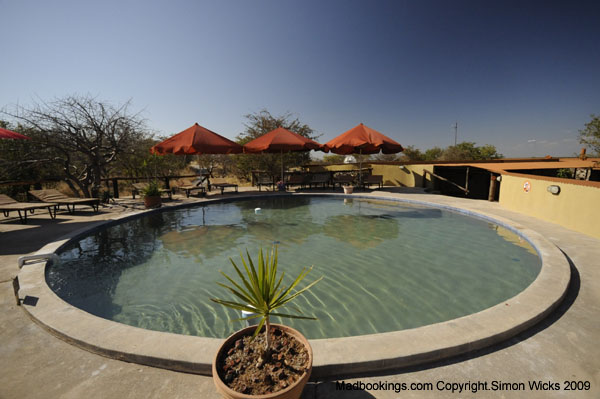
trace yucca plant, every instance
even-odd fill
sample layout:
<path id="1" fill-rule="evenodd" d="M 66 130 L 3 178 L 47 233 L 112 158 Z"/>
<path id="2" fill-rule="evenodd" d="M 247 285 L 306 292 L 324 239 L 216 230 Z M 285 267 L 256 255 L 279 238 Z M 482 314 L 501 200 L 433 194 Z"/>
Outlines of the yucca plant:
<path id="1" fill-rule="evenodd" d="M 148 184 L 142 191 L 143 196 L 146 197 L 160 196 L 161 194 L 160 187 L 157 181 L 155 180 L 151 180 Z"/>
<path id="2" fill-rule="evenodd" d="M 265 257 L 261 248 L 258 257 L 258 267 L 255 266 L 248 251 L 246 249 L 247 262 L 242 253 L 240 256 L 245 272 L 244 274 L 231 258 L 229 258 L 241 281 L 240 285 L 222 271 L 219 272 L 234 286 L 218 283 L 217 284 L 229 290 L 243 302 L 236 302 L 211 298 L 215 302 L 234 309 L 254 313 L 254 315 L 238 319 L 236 320 L 247 320 L 257 318 L 261 319 L 252 337 L 257 336 L 264 325 L 266 342 L 265 351 L 268 352 L 270 347 L 270 339 L 268 333 L 270 329 L 270 316 L 276 316 L 288 318 L 317 320 L 315 317 L 276 313 L 275 310 L 282 307 L 306 291 L 323 278 L 323 276 L 302 289 L 293 292 L 294 288 L 301 282 L 312 269 L 312 267 L 303 269 L 293 282 L 287 287 L 281 285 L 285 272 L 278 276 L 278 252 L 276 246 Z M 302 313 L 296 307 L 297 312 Z"/>

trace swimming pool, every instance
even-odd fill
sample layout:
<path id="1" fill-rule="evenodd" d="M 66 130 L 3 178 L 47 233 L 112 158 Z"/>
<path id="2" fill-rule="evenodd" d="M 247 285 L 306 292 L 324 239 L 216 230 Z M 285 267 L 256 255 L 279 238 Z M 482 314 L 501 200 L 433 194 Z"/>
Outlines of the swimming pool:
<path id="1" fill-rule="evenodd" d="M 307 281 L 321 276 L 325 278 L 295 304 L 317 317 L 318 321 L 285 320 L 286 324 L 299 329 L 310 339 L 353 336 L 402 330 L 453 319 L 486 309 L 517 295 L 533 281 L 540 271 L 541 261 L 529 243 L 511 231 L 493 222 L 442 209 L 384 200 L 310 196 L 272 196 L 155 213 L 108 227 L 71 242 L 60 250 L 61 262 L 46 269 L 46 280 L 55 293 L 71 304 L 97 316 L 146 329 L 209 337 L 224 337 L 241 327 L 237 313 L 209 301 L 210 297 L 223 297 L 227 295 L 215 282 L 224 280 L 217 270 L 233 271 L 227 258 L 239 259 L 239 252 L 247 248 L 254 257 L 259 247 L 268 248 L 276 242 L 279 247 L 280 268 L 291 278 L 304 266 L 315 265 Z"/>

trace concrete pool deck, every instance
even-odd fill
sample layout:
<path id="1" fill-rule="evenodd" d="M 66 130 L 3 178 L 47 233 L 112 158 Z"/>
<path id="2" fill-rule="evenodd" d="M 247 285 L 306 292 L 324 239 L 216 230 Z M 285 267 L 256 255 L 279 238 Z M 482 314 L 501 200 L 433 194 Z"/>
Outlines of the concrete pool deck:
<path id="1" fill-rule="evenodd" d="M 592 390 L 577 392 L 557 392 L 577 397 L 596 397 L 598 392 L 600 362 L 596 342 L 600 335 L 599 316 L 600 303 L 597 261 L 600 257 L 600 241 L 533 218 L 503 210 L 498 204 L 425 194 L 407 190 L 400 193 L 388 193 L 388 188 L 375 194 L 416 200 L 470 209 L 510 220 L 540 233 L 560 247 L 573 262 L 574 277 L 564 303 L 545 320 L 514 338 L 486 349 L 433 364 L 371 375 L 355 376 L 341 375 L 346 382 L 406 384 L 425 382 L 433 383 L 434 391 L 403 391 L 402 396 L 422 397 L 446 396 L 447 392 L 436 390 L 437 381 L 459 383 L 470 381 L 517 383 L 537 380 L 558 382 L 563 387 L 565 380 L 590 381 Z M 0 333 L 2 339 L 0 389 L 0 397 L 123 397 L 217 397 L 210 378 L 147 367 L 106 358 L 88 352 L 59 340 L 37 325 L 15 304 L 10 280 L 18 271 L 16 260 L 19 255 L 33 252 L 59 236 L 99 220 L 127 214 L 131 208 L 115 207 L 110 211 L 92 217 L 84 209 L 75 216 L 60 214 L 57 221 L 50 221 L 48 217 L 33 215 L 28 226 L 6 221 L 0 224 L 0 274 L 2 326 Z M 395 390 L 380 390 L 336 391 L 333 382 L 311 383 L 304 393 L 305 398 L 338 397 L 397 397 Z M 520 392 L 478 392 L 478 397 L 495 397 L 516 395 Z M 540 397 L 552 396 L 552 392 L 540 392 Z M 339 351 L 355 351 L 359 348 L 340 348 Z"/>

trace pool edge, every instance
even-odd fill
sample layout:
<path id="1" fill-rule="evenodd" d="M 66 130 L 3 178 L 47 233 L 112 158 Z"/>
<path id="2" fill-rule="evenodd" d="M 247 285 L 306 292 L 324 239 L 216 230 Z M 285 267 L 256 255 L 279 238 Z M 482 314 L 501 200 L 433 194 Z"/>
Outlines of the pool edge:
<path id="1" fill-rule="evenodd" d="M 513 298 L 480 312 L 445 322 L 401 331 L 352 337 L 310 340 L 315 356 L 312 379 L 317 380 L 346 374 L 387 370 L 437 361 L 489 346 L 504 341 L 533 326 L 554 310 L 566 295 L 570 279 L 570 266 L 563 253 L 540 234 L 508 219 L 477 210 L 406 198 L 401 195 L 362 194 L 346 196 L 340 194 L 320 193 L 315 195 L 391 200 L 448 209 L 489 220 L 509 228 L 525 238 L 532 244 L 542 259 L 542 267 L 540 273 L 531 285 Z M 70 305 L 55 295 L 45 282 L 45 263 L 27 265 L 19 274 L 21 284 L 20 297 L 38 298 L 35 306 L 24 304 L 24 308 L 35 321 L 53 334 L 68 342 L 89 351 L 120 360 L 191 373 L 210 375 L 212 358 L 223 339 L 196 337 L 140 329 L 97 317 Z M 137 217 L 148 212 L 137 212 L 94 225 L 90 228 L 75 231 L 43 247 L 38 253 L 54 252 L 70 240 L 106 225 Z M 173 206 L 149 212 L 158 212 L 231 200 L 231 198 L 213 200 Z M 239 195 L 234 199 L 259 198 L 255 195 Z"/>

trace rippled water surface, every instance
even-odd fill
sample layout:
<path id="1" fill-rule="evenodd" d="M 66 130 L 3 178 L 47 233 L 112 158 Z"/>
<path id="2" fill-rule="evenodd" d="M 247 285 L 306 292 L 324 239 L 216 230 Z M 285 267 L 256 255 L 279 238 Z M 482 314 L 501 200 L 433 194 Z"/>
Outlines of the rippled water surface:
<path id="1" fill-rule="evenodd" d="M 235 273 L 227 258 L 239 259 L 239 253 L 247 248 L 255 258 L 259 247 L 268 248 L 275 242 L 279 243 L 279 266 L 289 280 L 304 267 L 315 265 L 306 282 L 324 276 L 323 280 L 294 303 L 308 315 L 316 316 L 318 321 L 284 320 L 285 324 L 298 328 L 309 338 L 331 338 L 401 330 L 452 319 L 491 307 L 517 294 L 530 284 L 539 272 L 542 263 L 531 246 L 509 230 L 488 222 L 449 211 L 388 201 L 299 196 L 276 196 L 267 198 L 213 204 L 155 214 L 113 226 L 72 243 L 60 253 L 61 262 L 46 269 L 47 280 L 52 289 L 64 300 L 97 316 L 148 329 L 211 337 L 225 337 L 242 326 L 242 322 L 230 322 L 239 317 L 236 312 L 211 302 L 209 298 L 235 299 L 215 282 L 226 282 L 218 271 L 222 270 L 231 275 Z"/>

